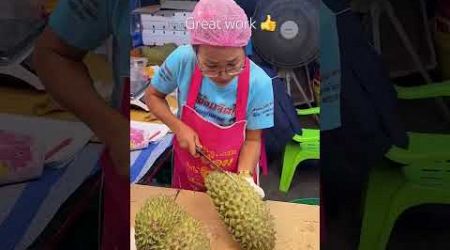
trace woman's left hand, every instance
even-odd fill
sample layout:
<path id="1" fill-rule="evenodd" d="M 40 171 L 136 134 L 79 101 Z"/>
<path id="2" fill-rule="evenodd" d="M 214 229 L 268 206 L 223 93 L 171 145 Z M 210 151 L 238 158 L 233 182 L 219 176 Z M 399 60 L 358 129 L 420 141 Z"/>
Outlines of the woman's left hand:
<path id="1" fill-rule="evenodd" d="M 254 189 L 258 194 L 261 198 L 262 200 L 265 196 L 264 190 L 255 183 L 253 177 L 249 176 L 247 177 L 245 177 L 245 179 Z"/>

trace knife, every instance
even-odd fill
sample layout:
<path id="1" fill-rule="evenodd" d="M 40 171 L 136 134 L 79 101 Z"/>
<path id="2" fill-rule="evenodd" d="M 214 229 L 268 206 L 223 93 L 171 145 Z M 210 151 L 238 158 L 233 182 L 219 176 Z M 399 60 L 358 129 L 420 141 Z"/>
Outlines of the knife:
<path id="1" fill-rule="evenodd" d="M 196 150 L 202 157 L 206 159 L 211 166 L 217 170 L 223 173 L 224 173 L 230 177 L 237 184 L 236 180 L 233 177 L 228 171 L 226 171 L 218 166 L 218 165 L 213 162 L 200 147 L 196 145 Z"/>
<path id="2" fill-rule="evenodd" d="M 224 172 L 225 171 L 221 168 L 210 159 L 206 154 L 200 147 L 196 145 L 196 149 L 197 153 L 199 153 L 202 157 L 206 159 L 210 165 L 211 165 L 217 170 Z"/>

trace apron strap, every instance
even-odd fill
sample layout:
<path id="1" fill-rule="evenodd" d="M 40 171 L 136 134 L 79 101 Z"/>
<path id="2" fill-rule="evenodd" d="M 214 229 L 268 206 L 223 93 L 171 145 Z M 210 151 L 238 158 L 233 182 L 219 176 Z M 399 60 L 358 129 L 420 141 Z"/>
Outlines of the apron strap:
<path id="1" fill-rule="evenodd" d="M 187 100 L 187 106 L 188 106 L 194 110 L 195 110 L 195 105 L 198 94 L 199 93 L 202 81 L 202 74 L 197 64 L 196 63 L 194 70 L 191 80 L 191 84 L 189 88 Z"/>
<path id="2" fill-rule="evenodd" d="M 236 121 L 239 121 L 246 120 L 247 105 L 249 89 L 250 73 L 250 65 L 248 57 L 246 57 L 243 72 L 239 75 L 238 80 L 237 92 L 236 103 L 236 110 L 235 108 L 236 116 Z"/>

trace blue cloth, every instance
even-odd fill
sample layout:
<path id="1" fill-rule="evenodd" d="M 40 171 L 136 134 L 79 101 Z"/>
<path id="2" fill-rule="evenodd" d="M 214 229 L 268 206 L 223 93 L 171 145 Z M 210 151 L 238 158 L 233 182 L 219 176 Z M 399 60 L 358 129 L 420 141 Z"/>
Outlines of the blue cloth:
<path id="1" fill-rule="evenodd" d="M 250 57 L 253 53 L 253 45 L 251 39 L 245 48 L 245 52 L 248 57 Z"/>
<path id="2" fill-rule="evenodd" d="M 320 60 L 321 82 L 320 97 L 321 95 L 321 113 L 320 118 L 321 130 L 324 131 L 334 129 L 341 126 L 340 107 L 341 70 L 339 48 L 339 43 L 336 22 L 336 18 L 333 12 L 321 1 L 320 12 L 320 49 L 321 55 Z"/>
<path id="3" fill-rule="evenodd" d="M 12 200 L 12 209 L 9 211 L 1 211 L 6 213 L 3 220 L 0 219 L 0 249 L 24 249 L 36 239 L 55 214 L 59 208 L 69 197 L 86 179 L 95 174 L 101 169 L 98 160 L 104 146 L 93 144 L 88 144 L 77 156 L 73 161 L 65 162 L 60 163 L 58 167 L 46 167 L 43 172 L 41 177 L 33 181 L 17 184 L 13 184 L 0 187 L 0 194 L 4 196 L 4 189 L 15 189 L 20 190 L 22 185 L 25 185 L 22 191 L 14 194 L 16 198 Z M 44 208 L 51 209 L 50 213 Z M 51 202 L 47 199 L 52 196 Z M 42 211 L 47 211 L 43 215 Z M 8 203 L 2 203 L 3 206 Z"/>
<path id="4" fill-rule="evenodd" d="M 114 0 L 61 0 L 50 17 L 49 24 L 50 28 L 64 41 L 70 45 L 83 50 L 91 50 L 95 49 L 101 45 L 112 35 L 113 39 L 113 63 L 115 83 L 115 87 L 113 93 L 113 102 L 114 106 L 119 105 L 121 93 L 123 90 L 121 77 L 129 77 L 129 52 L 131 47 L 130 28 L 130 7 L 128 1 Z"/>
<path id="5" fill-rule="evenodd" d="M 274 96 L 274 125 L 272 128 L 264 130 L 263 134 L 265 143 L 265 149 L 269 160 L 274 160 L 279 158 L 284 151 L 286 144 L 290 142 L 295 134 L 301 134 L 301 127 L 300 120 L 297 114 L 292 98 L 288 95 L 285 82 L 281 78 L 277 77 L 277 71 L 275 67 L 262 60 L 255 52 L 252 57 L 252 60 L 266 72 L 272 78 L 272 85 Z"/>
<path id="6" fill-rule="evenodd" d="M 144 149 L 140 150 L 131 151 L 130 156 L 130 183 L 137 183 L 151 170 L 158 159 L 163 154 L 165 150 L 171 147 L 174 136 L 174 134 L 168 134 L 159 141 L 150 143 L 148 147 Z"/>
<path id="7" fill-rule="evenodd" d="M 157 145 L 157 143 L 151 143 L 148 147 L 142 150 L 140 150 L 139 154 L 136 158 L 133 164 L 131 164 L 130 173 L 130 182 L 135 183 L 140 180 L 138 178 L 141 173 L 142 169 L 145 167 L 147 160 L 150 156 Z"/>
<path id="8" fill-rule="evenodd" d="M 0 243 L 1 249 L 13 249 L 25 233 L 28 228 L 29 224 L 33 219 L 37 210 L 45 199 L 53 186 L 59 179 L 63 175 L 66 168 L 61 169 L 51 169 L 45 170 L 40 180 L 33 183 L 35 185 L 28 185 L 25 189 L 7 218 L 0 226 L 0 234 L 5 236 Z"/>
<path id="9" fill-rule="evenodd" d="M 178 103 L 179 107 L 185 105 L 192 76 L 196 62 L 196 56 L 192 46 L 186 45 L 179 47 L 171 53 L 155 75 L 151 83 L 153 87 L 164 94 L 168 94 L 178 88 Z M 237 93 L 237 76 L 224 87 L 218 86 L 213 81 L 204 76 L 195 108 L 202 116 L 209 120 L 222 126 L 228 126 L 235 122 L 235 105 Z M 262 69 L 251 61 L 250 72 L 249 94 L 247 108 L 247 128 L 252 130 L 269 128 L 273 126 L 273 101 L 272 80 Z M 181 114 L 181 109 L 179 109 L 179 117 Z"/>

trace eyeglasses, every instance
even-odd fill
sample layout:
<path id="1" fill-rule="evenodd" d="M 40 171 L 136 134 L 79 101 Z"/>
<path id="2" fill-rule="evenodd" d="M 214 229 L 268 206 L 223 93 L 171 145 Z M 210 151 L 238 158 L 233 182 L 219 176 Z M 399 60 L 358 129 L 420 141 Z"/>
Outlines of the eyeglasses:
<path id="1" fill-rule="evenodd" d="M 199 66 L 200 70 L 204 76 L 209 77 L 218 77 L 223 71 L 224 70 L 218 69 L 216 68 L 218 67 L 209 67 L 204 65 L 199 61 L 197 56 L 197 63 Z M 245 67 L 244 60 L 242 60 L 242 61 L 239 65 L 227 66 L 224 71 L 228 76 L 236 76 L 240 74 L 243 70 Z"/>

